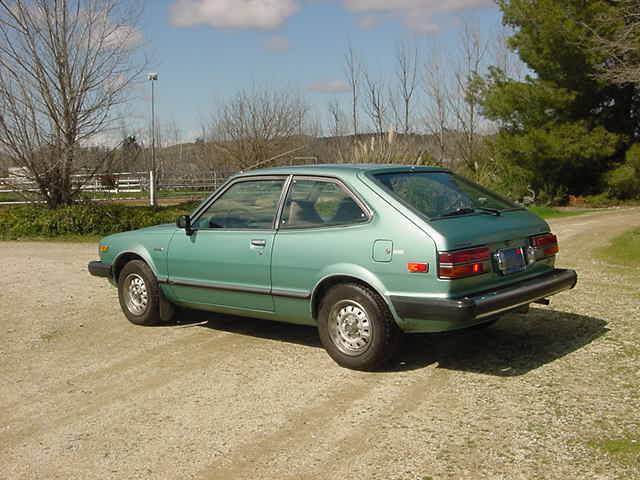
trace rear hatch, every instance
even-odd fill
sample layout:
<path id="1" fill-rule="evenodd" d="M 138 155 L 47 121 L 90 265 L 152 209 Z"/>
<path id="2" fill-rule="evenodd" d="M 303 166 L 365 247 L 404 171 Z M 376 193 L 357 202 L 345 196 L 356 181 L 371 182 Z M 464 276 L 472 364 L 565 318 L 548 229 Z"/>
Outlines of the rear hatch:
<path id="1" fill-rule="evenodd" d="M 489 268 L 483 274 L 452 280 L 440 279 L 449 287 L 444 289 L 453 297 L 468 295 L 514 283 L 546 273 L 554 268 L 554 256 L 543 258 L 531 263 L 527 262 L 527 250 L 530 246 L 533 237 L 549 232 L 549 226 L 544 220 L 526 210 L 503 211 L 500 215 L 481 213 L 436 219 L 428 222 L 434 234 L 433 238 L 439 252 L 453 252 L 476 247 L 488 247 L 490 252 Z M 512 263 L 508 265 L 498 265 L 498 255 L 502 254 L 505 261 L 518 254 L 521 247 L 524 256 L 524 265 L 520 268 Z"/>

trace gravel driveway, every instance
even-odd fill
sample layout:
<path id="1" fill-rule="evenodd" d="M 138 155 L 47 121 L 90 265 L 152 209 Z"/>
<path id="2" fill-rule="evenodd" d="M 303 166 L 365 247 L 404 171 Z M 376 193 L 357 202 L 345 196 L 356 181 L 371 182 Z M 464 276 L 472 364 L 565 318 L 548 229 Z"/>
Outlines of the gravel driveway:
<path id="1" fill-rule="evenodd" d="M 0 478 L 13 479 L 373 479 L 577 479 L 640 478 L 640 459 L 614 455 L 598 446 L 609 440 L 640 440 L 640 269 L 616 268 L 593 259 L 591 251 L 631 226 L 640 226 L 640 209 L 582 215 L 552 222 L 561 243 L 560 265 L 578 269 L 580 280 L 577 289 L 554 297 L 551 307 L 534 307 L 529 315 L 508 315 L 486 331 L 409 337 L 397 362 L 386 373 L 360 373 L 339 368 L 321 349 L 315 329 L 193 312 L 181 315 L 178 324 L 151 329 L 128 324 L 119 309 L 116 290 L 86 272 L 86 263 L 97 256 L 95 244 L 0 242 Z"/>

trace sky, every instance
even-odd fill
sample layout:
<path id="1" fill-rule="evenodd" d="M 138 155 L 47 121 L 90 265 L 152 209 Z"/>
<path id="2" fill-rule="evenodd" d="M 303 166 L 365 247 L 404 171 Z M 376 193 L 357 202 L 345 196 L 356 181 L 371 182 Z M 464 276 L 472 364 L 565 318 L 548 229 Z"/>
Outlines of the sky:
<path id="1" fill-rule="evenodd" d="M 142 48 L 150 61 L 149 70 L 159 73 L 159 80 L 155 83 L 157 116 L 161 124 L 174 123 L 181 128 L 182 141 L 192 141 L 211 117 L 211 111 L 239 90 L 265 87 L 290 90 L 303 95 L 316 112 L 326 111 L 328 103 L 334 99 L 348 105 L 349 94 L 345 93 L 344 54 L 350 42 L 372 72 L 390 75 L 398 47 L 402 42 L 418 46 L 421 52 L 440 47 L 451 61 L 455 61 L 456 45 L 463 22 L 471 22 L 483 30 L 497 29 L 500 23 L 500 13 L 493 0 L 152 0 L 146 2 L 144 14 L 139 26 L 143 40 Z M 150 117 L 150 84 L 141 85 L 132 108 L 131 118 L 138 126 L 148 124 Z"/>

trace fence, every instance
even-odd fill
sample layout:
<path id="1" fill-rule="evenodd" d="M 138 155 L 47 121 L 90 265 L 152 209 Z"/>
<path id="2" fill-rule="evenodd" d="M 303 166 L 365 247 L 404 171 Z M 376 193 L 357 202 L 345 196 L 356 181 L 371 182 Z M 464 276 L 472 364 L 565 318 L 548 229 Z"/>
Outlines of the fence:
<path id="1" fill-rule="evenodd" d="M 120 200 L 134 200 L 147 198 L 149 189 L 149 172 L 120 172 L 118 173 L 93 175 L 83 174 L 73 175 L 72 180 L 74 187 L 80 190 L 83 198 L 101 201 Z M 199 177 L 161 177 L 159 181 L 159 193 L 161 197 L 192 198 L 204 196 L 217 188 L 226 181 L 227 175 L 212 172 Z M 0 179 L 0 205 L 5 205 L 37 202 L 41 201 L 37 184 L 23 177 L 15 176 Z"/>

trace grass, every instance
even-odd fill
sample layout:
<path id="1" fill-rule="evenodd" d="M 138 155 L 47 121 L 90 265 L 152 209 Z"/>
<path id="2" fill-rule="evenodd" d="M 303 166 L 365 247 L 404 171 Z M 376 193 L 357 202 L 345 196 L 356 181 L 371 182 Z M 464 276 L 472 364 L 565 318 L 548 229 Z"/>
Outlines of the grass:
<path id="1" fill-rule="evenodd" d="M 597 250 L 595 256 L 611 264 L 636 267 L 640 267 L 640 229 L 632 229 L 613 239 L 610 244 Z"/>
<path id="2" fill-rule="evenodd" d="M 16 192 L 0 192 L 0 202 L 20 202 L 26 200 L 36 199 L 37 194 L 33 193 L 26 193 L 22 195 Z"/>
<path id="3" fill-rule="evenodd" d="M 624 463 L 630 464 L 640 462 L 640 440 L 632 439 L 626 439 L 606 440 L 589 442 L 591 446 Z"/>
<path id="4" fill-rule="evenodd" d="M 591 212 L 593 210 L 584 209 L 586 210 L 560 210 L 552 207 L 538 206 L 534 206 L 527 209 L 532 212 L 545 219 L 549 219 L 569 217 L 580 215 Z"/>

